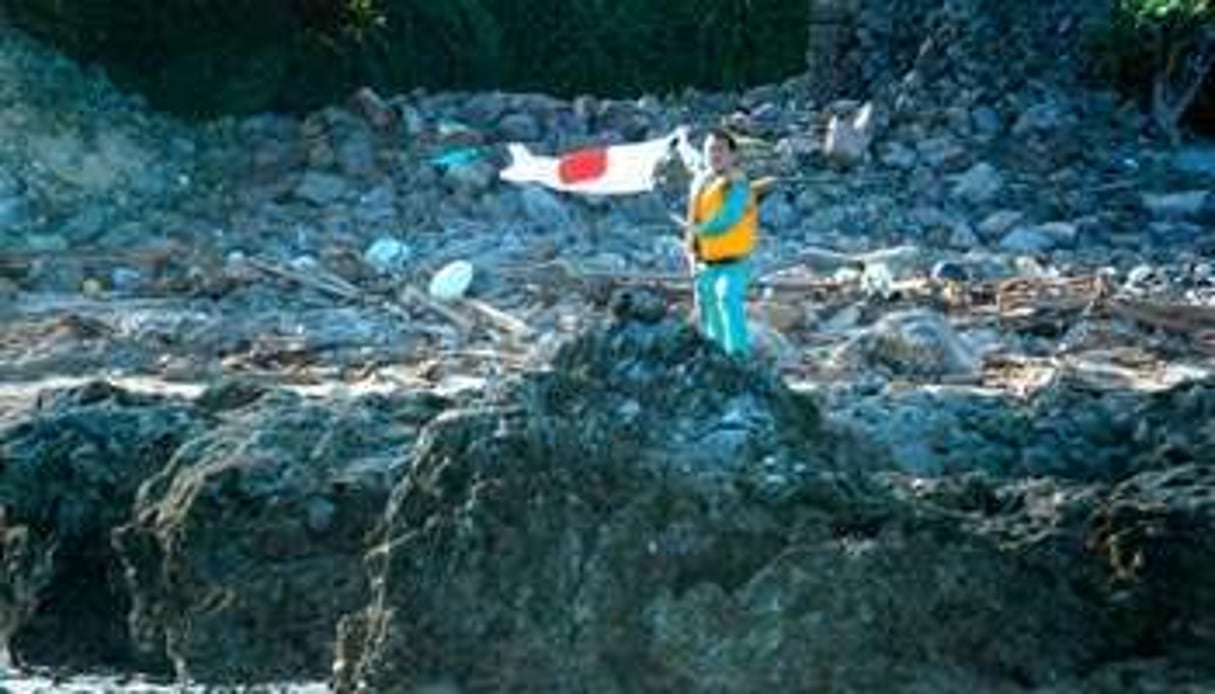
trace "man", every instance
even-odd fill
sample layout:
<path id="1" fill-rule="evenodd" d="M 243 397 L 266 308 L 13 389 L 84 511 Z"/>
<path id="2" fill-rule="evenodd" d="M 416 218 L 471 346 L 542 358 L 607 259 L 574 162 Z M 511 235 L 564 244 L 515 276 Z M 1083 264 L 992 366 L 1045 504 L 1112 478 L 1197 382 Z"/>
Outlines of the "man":
<path id="1" fill-rule="evenodd" d="M 755 193 L 737 165 L 737 144 L 733 136 L 725 130 L 715 129 L 707 136 L 704 146 L 705 170 L 694 179 L 690 193 L 686 222 L 686 245 L 694 267 L 695 299 L 701 333 L 722 346 L 728 354 L 746 356 L 749 352 L 749 338 L 746 321 L 745 301 L 749 274 L 749 257 L 756 245 L 758 234 L 758 208 Z"/>

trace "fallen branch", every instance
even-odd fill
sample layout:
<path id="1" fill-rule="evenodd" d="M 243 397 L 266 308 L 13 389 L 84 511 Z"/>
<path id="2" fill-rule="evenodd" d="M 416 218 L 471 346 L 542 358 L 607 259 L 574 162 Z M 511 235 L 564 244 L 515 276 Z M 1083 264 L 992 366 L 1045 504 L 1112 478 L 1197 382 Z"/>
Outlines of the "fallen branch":
<path id="1" fill-rule="evenodd" d="M 336 297 L 354 301 L 363 301 L 365 294 L 356 287 L 319 269 L 313 270 L 308 274 L 298 270 L 281 266 L 251 257 L 242 261 L 250 267 L 269 275 L 294 282 L 298 284 Z"/>
<path id="2" fill-rule="evenodd" d="M 9 315 L 27 317 L 35 317 L 46 314 L 79 313 L 116 313 L 134 311 L 179 308 L 190 304 L 178 298 L 143 298 L 97 299 L 85 298 L 73 295 L 26 294 L 19 301 L 0 303 L 0 315 Z"/>
<path id="3" fill-rule="evenodd" d="M 1215 307 L 1180 304 L 1161 304 L 1124 298 L 1109 301 L 1109 308 L 1115 315 L 1170 332 L 1205 338 L 1204 334 L 1215 330 Z"/>
<path id="4" fill-rule="evenodd" d="M 440 302 L 433 299 L 420 290 L 410 284 L 406 284 L 400 291 L 400 297 L 403 302 L 415 304 L 441 316 L 456 327 L 461 333 L 466 334 L 472 331 L 474 327 L 473 321 L 466 316 L 452 308 Z"/>
<path id="5" fill-rule="evenodd" d="M 404 307 L 389 300 L 371 295 L 337 276 L 320 269 L 311 269 L 306 273 L 297 269 L 284 267 L 254 258 L 248 258 L 244 261 L 251 267 L 266 274 L 294 282 L 332 296 L 356 303 L 374 306 L 407 320 L 412 318 Z M 401 291 L 401 299 L 407 303 L 416 304 L 442 317 L 455 326 L 463 335 L 473 330 L 473 323 L 469 318 L 454 310 L 435 301 L 411 285 L 406 285 Z"/>
<path id="6" fill-rule="evenodd" d="M 480 300 L 472 298 L 465 298 L 460 301 L 461 305 L 471 309 L 501 329 L 517 337 L 527 337 L 533 335 L 536 331 L 524 321 L 489 304 Z"/>
<path id="7" fill-rule="evenodd" d="M 1082 310 L 1090 307 L 1109 293 L 1108 281 L 1103 277 L 1096 275 L 1068 278 L 1017 278 L 1001 282 L 996 289 L 997 310 L 1003 316 L 1009 316 L 1015 313 L 1036 313 L 1046 311 L 1061 311 Z"/>
<path id="8" fill-rule="evenodd" d="M 13 267 L 23 267 L 43 259 L 50 259 L 57 263 L 68 262 L 108 262 L 151 265 L 162 264 L 185 253 L 187 249 L 181 244 L 171 242 L 126 250 L 86 248 L 74 248 L 69 251 L 59 250 L 46 250 L 0 251 L 0 266 Z"/>

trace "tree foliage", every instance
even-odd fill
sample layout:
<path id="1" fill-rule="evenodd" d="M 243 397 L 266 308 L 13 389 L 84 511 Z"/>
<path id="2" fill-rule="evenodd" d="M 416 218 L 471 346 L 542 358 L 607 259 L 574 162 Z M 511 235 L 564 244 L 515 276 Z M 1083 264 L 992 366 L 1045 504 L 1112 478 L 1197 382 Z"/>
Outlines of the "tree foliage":
<path id="1" fill-rule="evenodd" d="M 147 93 L 154 103 L 175 111 L 205 114 L 266 109 L 300 110 L 332 100 L 365 83 L 391 93 L 411 88 L 540 90 L 566 95 L 580 93 L 619 96 L 692 87 L 724 88 L 777 79 L 803 69 L 809 3 L 804 0 L 649 0 L 429 0 L 0 0 L 15 20 L 75 56 L 105 64 L 118 82 Z"/>
<path id="2" fill-rule="evenodd" d="M 1180 139 L 1179 125 L 1187 110 L 1199 99 L 1215 65 L 1215 0 L 1118 0 L 1109 24 L 1098 43 L 1107 73 L 1124 86 L 1140 94 L 1151 109 L 1154 121 L 1162 133 L 1174 140 Z"/>
<path id="3" fill-rule="evenodd" d="M 1122 11 L 1135 20 L 1142 22 L 1166 22 L 1183 24 L 1203 21 L 1210 18 L 1211 12 L 1215 7 L 1210 0 L 1121 0 Z"/>

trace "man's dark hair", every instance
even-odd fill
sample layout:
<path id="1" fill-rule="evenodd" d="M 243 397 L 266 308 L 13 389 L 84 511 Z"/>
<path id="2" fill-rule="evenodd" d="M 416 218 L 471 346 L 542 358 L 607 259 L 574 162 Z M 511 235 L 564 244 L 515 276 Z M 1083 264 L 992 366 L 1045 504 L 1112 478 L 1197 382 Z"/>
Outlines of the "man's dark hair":
<path id="1" fill-rule="evenodd" d="M 726 143 L 727 148 L 732 152 L 737 151 L 737 142 L 733 134 L 723 127 L 716 127 L 709 130 L 709 135 Z"/>

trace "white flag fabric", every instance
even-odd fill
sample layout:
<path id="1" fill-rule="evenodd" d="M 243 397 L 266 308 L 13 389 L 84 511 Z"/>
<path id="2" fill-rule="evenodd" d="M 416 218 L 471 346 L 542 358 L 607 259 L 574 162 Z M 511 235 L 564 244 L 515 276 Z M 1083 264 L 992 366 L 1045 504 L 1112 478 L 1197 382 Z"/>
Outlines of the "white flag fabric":
<path id="1" fill-rule="evenodd" d="M 512 162 L 499 173 L 501 179 L 519 184 L 538 184 L 565 192 L 599 195 L 626 195 L 651 191 L 655 187 L 657 167 L 674 154 L 678 154 L 688 166 L 687 153 L 697 154 L 687 140 L 687 129 L 681 126 L 667 136 L 641 142 L 603 147 L 589 147 L 554 157 L 533 154 L 526 146 L 516 143 L 507 146 Z"/>

